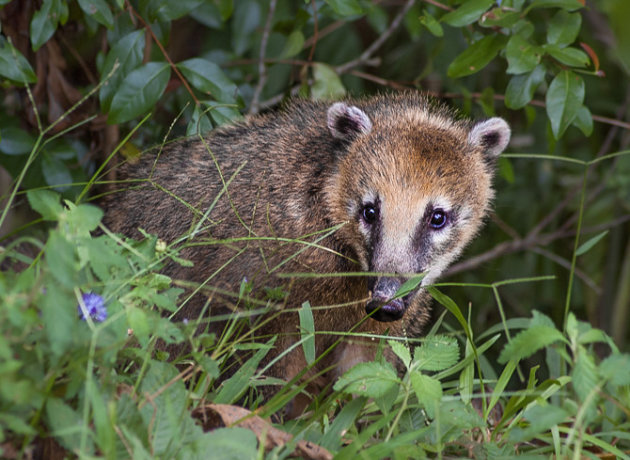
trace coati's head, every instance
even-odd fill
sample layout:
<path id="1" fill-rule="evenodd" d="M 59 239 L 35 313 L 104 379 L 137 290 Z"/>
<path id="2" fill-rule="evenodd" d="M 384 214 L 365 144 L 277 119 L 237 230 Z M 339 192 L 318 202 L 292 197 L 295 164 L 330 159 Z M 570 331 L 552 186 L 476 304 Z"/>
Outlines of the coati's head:
<path id="1" fill-rule="evenodd" d="M 376 102 L 358 103 L 359 107 L 343 102 L 335 103 L 328 108 L 327 123 L 329 133 L 343 145 L 342 154 L 327 188 L 331 214 L 335 223 L 347 222 L 338 235 L 353 248 L 364 271 L 398 274 L 371 278 L 367 284 L 372 296 L 365 309 L 373 318 L 382 321 L 394 321 L 402 318 L 407 309 L 419 300 L 417 291 L 398 299 L 391 300 L 404 281 L 413 273 L 426 273 L 421 285 L 431 284 L 460 253 L 480 227 L 493 197 L 492 178 L 495 160 L 509 143 L 510 129 L 502 118 L 494 118 L 474 124 L 455 120 L 447 110 L 433 106 L 424 98 L 407 93 L 400 97 L 377 98 Z"/>

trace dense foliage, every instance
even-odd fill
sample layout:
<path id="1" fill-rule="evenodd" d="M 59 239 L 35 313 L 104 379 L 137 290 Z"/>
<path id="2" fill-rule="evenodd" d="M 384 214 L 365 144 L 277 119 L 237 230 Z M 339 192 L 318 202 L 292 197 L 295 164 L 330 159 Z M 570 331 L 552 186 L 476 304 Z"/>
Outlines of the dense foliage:
<path id="1" fill-rule="evenodd" d="M 84 458 L 209 458 L 284 458 L 293 452 L 305 458 L 415 458 L 452 456 L 478 458 L 630 456 L 630 363 L 628 331 L 630 320 L 630 167 L 629 144 L 630 3 L 625 0 L 408 0 L 404 1 L 332 0 L 141 0 L 0 0 L 0 167 L 0 457 L 62 454 Z M 250 307 L 233 318 L 225 335 L 193 334 L 202 318 L 176 324 L 168 318 L 186 299 L 184 280 L 172 280 L 158 272 L 166 261 L 188 264 L 178 256 L 179 243 L 167 244 L 153 234 L 138 242 L 113 234 L 100 224 L 103 212 L 89 202 L 117 178 L 109 165 L 115 154 L 132 161 L 146 148 L 175 137 L 201 133 L 250 113 L 272 110 L 290 96 L 329 98 L 413 88 L 429 92 L 472 117 L 503 115 L 513 127 L 513 141 L 498 165 L 496 210 L 482 235 L 439 286 L 431 287 L 437 319 L 425 339 L 414 343 L 379 337 L 405 363 L 406 373 L 399 376 L 384 358 L 355 366 L 297 420 L 265 419 L 281 410 L 301 389 L 299 382 L 289 382 L 269 401 L 262 401 L 256 388 L 273 383 L 258 366 L 274 341 L 239 337 L 239 322 L 256 320 L 254 314 L 274 306 L 274 292 L 265 305 L 250 301 L 246 281 L 235 295 Z M 316 362 L 311 305 L 300 306 L 301 346 L 309 363 Z M 176 364 L 155 349 L 156 341 L 190 344 L 191 353 Z M 251 358 L 226 380 L 220 379 L 232 353 L 251 350 Z M 234 403 L 252 410 L 238 413 Z"/>

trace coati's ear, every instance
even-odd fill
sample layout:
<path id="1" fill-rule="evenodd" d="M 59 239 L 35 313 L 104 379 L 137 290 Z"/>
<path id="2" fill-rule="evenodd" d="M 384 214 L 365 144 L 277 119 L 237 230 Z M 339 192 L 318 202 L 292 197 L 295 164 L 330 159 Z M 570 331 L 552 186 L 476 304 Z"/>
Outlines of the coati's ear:
<path id="1" fill-rule="evenodd" d="M 361 134 L 365 134 L 370 132 L 372 128 L 372 122 L 364 111 L 355 106 L 350 106 L 342 102 L 338 102 L 329 107 L 327 114 L 327 125 L 332 135 L 336 138 L 344 140 L 351 140 Z"/>
<path id="2" fill-rule="evenodd" d="M 468 137 L 470 144 L 477 146 L 481 146 L 486 154 L 492 157 L 498 156 L 507 146 L 510 139 L 511 131 L 507 123 L 501 118 L 495 117 L 476 124 L 471 130 Z"/>

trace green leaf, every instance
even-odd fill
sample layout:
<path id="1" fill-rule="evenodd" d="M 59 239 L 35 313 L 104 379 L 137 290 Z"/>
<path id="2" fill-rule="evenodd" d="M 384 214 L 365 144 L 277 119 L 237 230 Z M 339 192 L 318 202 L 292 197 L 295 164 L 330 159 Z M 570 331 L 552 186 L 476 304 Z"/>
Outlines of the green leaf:
<path id="1" fill-rule="evenodd" d="M 212 401 L 217 404 L 232 404 L 245 393 L 249 387 L 250 381 L 257 369 L 259 364 L 268 352 L 276 338 L 273 338 L 267 342 L 267 347 L 260 349 L 238 369 L 234 375 L 222 383 L 217 395 Z"/>
<path id="2" fill-rule="evenodd" d="M 304 34 L 299 30 L 295 30 L 287 37 L 287 41 L 281 54 L 279 57 L 285 59 L 293 57 L 300 53 L 303 47 L 305 40 Z"/>
<path id="3" fill-rule="evenodd" d="M 533 405 L 524 412 L 523 416 L 529 422 L 529 426 L 525 429 L 518 427 L 511 430 L 509 434 L 509 440 L 516 443 L 528 440 L 547 432 L 553 427 L 561 423 L 569 418 L 570 414 L 560 407 L 548 405 Z"/>
<path id="4" fill-rule="evenodd" d="M 256 39 L 259 36 L 258 29 L 263 27 L 263 15 L 260 2 L 253 0 L 239 0 L 235 4 L 235 8 L 231 24 L 232 40 L 231 40 L 234 53 L 238 56 L 242 56 L 247 51 L 253 47 Z"/>
<path id="5" fill-rule="evenodd" d="M 451 78 L 456 78 L 473 74 L 484 68 L 498 53 L 505 45 L 507 37 L 499 35 L 488 35 L 468 47 L 465 51 L 455 58 L 448 68 L 447 74 Z"/>
<path id="6" fill-rule="evenodd" d="M 55 437 L 65 448 L 71 451 L 78 450 L 81 442 L 81 431 L 89 429 L 79 414 L 61 400 L 56 398 L 50 398 L 46 403 L 46 416 L 48 426 L 52 428 L 50 435 Z"/>
<path id="7" fill-rule="evenodd" d="M 146 312 L 142 309 L 130 305 L 126 307 L 127 319 L 129 326 L 133 331 L 133 335 L 137 338 L 140 345 L 144 347 L 148 344 L 150 334 L 152 329 L 149 324 L 149 320 Z"/>
<path id="8" fill-rule="evenodd" d="M 201 58 L 193 58 L 179 63 L 176 65 L 194 88 L 212 96 L 217 100 L 228 103 L 235 103 L 238 90 L 236 86 L 223 72 L 219 66 L 212 62 Z"/>
<path id="9" fill-rule="evenodd" d="M 188 14 L 203 3 L 203 0 L 161 0 L 158 2 L 154 2 L 155 8 L 151 13 L 154 14 L 157 19 L 163 22 L 171 21 L 182 17 Z"/>
<path id="10" fill-rule="evenodd" d="M 45 260 L 47 267 L 54 276 L 45 284 L 45 295 L 42 296 L 39 304 L 41 312 L 41 318 L 47 340 L 46 346 L 56 358 L 62 356 L 74 345 L 76 333 L 75 329 L 78 321 L 78 302 L 76 298 L 67 287 L 73 288 L 76 281 L 74 259 L 74 246 L 56 232 L 52 232 L 46 247 Z M 56 255 L 61 256 L 60 260 L 53 260 Z M 84 323 L 79 326 L 87 327 Z"/>
<path id="11" fill-rule="evenodd" d="M 30 25 L 30 35 L 33 51 L 37 51 L 53 34 L 57 26 L 57 22 L 53 20 L 51 10 L 53 7 L 54 0 L 44 0 L 41 9 L 34 13 Z"/>
<path id="12" fill-rule="evenodd" d="M 524 107 L 531 101 L 538 86 L 544 81 L 545 73 L 544 66 L 538 66 L 531 72 L 527 74 L 513 76 L 507 86 L 505 102 L 507 107 L 513 109 L 519 109 Z"/>
<path id="13" fill-rule="evenodd" d="M 343 433 L 347 431 L 353 425 L 355 420 L 366 403 L 366 398 L 362 397 L 357 397 L 346 403 L 338 414 L 334 418 L 330 426 L 318 443 L 322 447 L 331 450 L 338 450 L 342 442 Z"/>
<path id="14" fill-rule="evenodd" d="M 547 326 L 534 326 L 521 332 L 514 337 L 511 342 L 506 345 L 499 356 L 498 362 L 504 364 L 511 360 L 517 362 L 533 354 L 540 349 L 559 341 L 567 342 L 563 335 L 557 329 Z"/>
<path id="15" fill-rule="evenodd" d="M 608 229 L 591 238 L 580 246 L 576 251 L 576 256 L 580 256 L 586 253 L 608 234 Z"/>
<path id="16" fill-rule="evenodd" d="M 199 447 L 199 458 L 208 458 L 212 457 L 214 453 L 224 460 L 254 460 L 258 458 L 257 439 L 253 431 L 248 429 L 237 427 L 229 428 L 218 428 L 204 434 Z"/>
<path id="17" fill-rule="evenodd" d="M 373 398 L 378 398 L 383 396 L 395 386 L 400 383 L 397 374 L 390 363 L 370 362 L 364 362 L 356 365 L 349 370 L 341 377 L 337 381 L 334 386 L 335 391 L 341 391 L 348 394 L 356 394 Z"/>
<path id="18" fill-rule="evenodd" d="M 202 108 L 200 105 L 195 105 L 191 119 L 187 126 L 186 135 L 189 136 L 206 133 L 212 130 L 212 123 L 206 112 Z"/>
<path id="19" fill-rule="evenodd" d="M 553 7 L 561 8 L 568 11 L 574 11 L 583 8 L 585 5 L 578 0 L 533 0 L 529 8 L 531 9 L 538 8 L 555 8 Z"/>
<path id="20" fill-rule="evenodd" d="M 554 79 L 550 85 L 546 95 L 546 108 L 554 136 L 557 140 L 560 138 L 568 126 L 573 122 L 582 106 L 585 92 L 584 83 L 581 77 L 570 71 L 565 70 L 559 73 Z"/>
<path id="21" fill-rule="evenodd" d="M 77 0 L 84 13 L 109 29 L 112 29 L 114 25 L 114 19 L 111 11 L 107 3 L 103 0 Z"/>
<path id="22" fill-rule="evenodd" d="M 325 0 L 328 5 L 338 14 L 341 16 L 348 16 L 359 15 L 363 13 L 363 9 L 357 0 Z"/>
<path id="23" fill-rule="evenodd" d="M 528 327 L 539 326 L 544 326 L 552 328 L 555 328 L 555 325 L 552 319 L 548 316 L 536 310 L 534 310 Z"/>
<path id="24" fill-rule="evenodd" d="M 71 173 L 65 163 L 59 159 L 49 154 L 43 154 L 41 157 L 42 172 L 47 185 L 53 186 L 55 190 L 60 191 L 66 190 L 73 181 Z"/>
<path id="25" fill-rule="evenodd" d="M 533 71 L 540 62 L 543 53 L 541 48 L 534 45 L 519 35 L 513 35 L 508 41 L 506 47 L 506 56 L 508 63 L 507 74 L 521 74 Z"/>
<path id="26" fill-rule="evenodd" d="M 310 365 L 315 361 L 315 338 L 314 331 L 315 333 L 314 321 L 310 303 L 307 301 L 304 302 L 299 310 L 299 317 L 301 330 L 302 346 L 307 364 Z"/>
<path id="27" fill-rule="evenodd" d="M 431 15 L 425 11 L 425 15 L 421 16 L 420 21 L 429 31 L 433 35 L 437 37 L 443 37 L 444 33 L 443 29 L 440 23 Z"/>
<path id="28" fill-rule="evenodd" d="M 444 15 L 441 19 L 444 22 L 454 27 L 463 27 L 477 21 L 495 2 L 494 0 L 466 0 L 459 8 Z"/>
<path id="29" fill-rule="evenodd" d="M 545 45 L 544 48 L 546 52 L 561 63 L 573 67 L 584 67 L 589 66 L 590 60 L 586 53 L 578 49 L 570 47 L 560 47 L 556 45 Z"/>
<path id="30" fill-rule="evenodd" d="M 23 155 L 31 152 L 35 145 L 35 138 L 25 131 L 15 127 L 0 128 L 0 151 L 5 154 L 10 155 Z"/>
<path id="31" fill-rule="evenodd" d="M 411 355 L 408 347 L 402 342 L 395 340 L 388 340 L 388 343 L 392 350 L 404 364 L 408 369 L 411 362 Z"/>
<path id="32" fill-rule="evenodd" d="M 573 122 L 573 125 L 579 128 L 585 136 L 590 136 L 593 131 L 593 119 L 592 115 L 590 111 L 586 106 L 582 106 L 578 111 L 577 115 Z"/>
<path id="33" fill-rule="evenodd" d="M 418 371 L 413 371 L 410 376 L 410 380 L 418 401 L 425 409 L 430 417 L 433 417 L 436 409 L 442 398 L 443 393 L 440 381 L 432 377 L 423 374 Z"/>
<path id="34" fill-rule="evenodd" d="M 600 363 L 600 372 L 603 378 L 607 379 L 613 386 L 625 386 L 630 385 L 630 355 L 626 354 L 614 354 L 609 356 Z"/>
<path id="35" fill-rule="evenodd" d="M 83 204 L 76 206 L 67 200 L 68 212 L 63 217 L 62 222 L 66 224 L 73 233 L 79 235 L 89 236 L 89 232 L 95 230 L 102 219 L 104 214 L 103 210 L 95 205 L 87 204 Z"/>
<path id="36" fill-rule="evenodd" d="M 118 67 L 114 73 L 101 88 L 99 92 L 99 98 L 103 112 L 109 112 L 112 100 L 125 76 L 138 67 L 142 62 L 145 45 L 145 32 L 142 30 L 136 30 L 122 37 L 111 49 L 106 58 L 101 70 L 101 81 L 104 81 L 110 74 L 116 64 Z"/>
<path id="37" fill-rule="evenodd" d="M 394 298 L 400 298 L 405 296 L 417 290 L 418 287 L 421 283 L 425 276 L 424 274 L 420 274 L 409 279 L 402 284 L 398 289 L 394 295 Z"/>
<path id="38" fill-rule="evenodd" d="M 54 221 L 59 219 L 59 217 L 64 210 L 63 206 L 60 203 L 60 198 L 59 194 L 51 191 L 41 189 L 43 190 L 31 190 L 27 191 L 27 198 L 32 209 L 36 211 L 46 220 Z"/>
<path id="39" fill-rule="evenodd" d="M 36 75 L 27 59 L 14 47 L 2 37 L 0 37 L 0 76 L 1 76 L 19 84 L 32 83 L 36 83 L 37 79 Z"/>
<path id="40" fill-rule="evenodd" d="M 599 382 L 600 378 L 598 374 L 598 370 L 593 357 L 584 347 L 580 346 L 575 364 L 571 373 L 573 387 L 581 401 L 584 402 L 592 391 L 595 389 Z"/>
<path id="41" fill-rule="evenodd" d="M 119 88 L 112 101 L 108 119 L 108 122 L 113 124 L 126 122 L 145 113 L 153 107 L 161 96 L 165 89 L 170 77 L 170 66 L 166 63 L 150 62 L 133 71 L 124 79 Z"/>
<path id="42" fill-rule="evenodd" d="M 574 42 L 580 30 L 582 16 L 578 13 L 571 13 L 562 9 L 555 14 L 547 24 L 547 43 L 554 44 L 560 46 L 567 46 Z"/>
<path id="43" fill-rule="evenodd" d="M 336 73 L 333 68 L 325 64 L 319 63 L 313 65 L 313 74 L 314 82 L 311 89 L 311 95 L 313 99 L 334 99 L 343 97 L 345 95 L 346 91 L 339 77 Z"/>
<path id="44" fill-rule="evenodd" d="M 429 371 L 440 371 L 448 368 L 456 364 L 459 358 L 459 347 L 457 341 L 454 337 L 442 335 L 435 335 L 426 338 L 421 346 L 415 348 L 414 353 L 414 364 L 419 369 Z"/>

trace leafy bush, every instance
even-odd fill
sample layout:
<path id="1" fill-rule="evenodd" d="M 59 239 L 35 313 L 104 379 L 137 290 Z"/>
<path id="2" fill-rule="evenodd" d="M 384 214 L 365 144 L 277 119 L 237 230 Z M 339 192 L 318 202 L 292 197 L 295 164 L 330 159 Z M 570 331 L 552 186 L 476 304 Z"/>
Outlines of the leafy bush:
<path id="1" fill-rule="evenodd" d="M 287 1 L 230 0 L 200 1 L 46 0 L 35 2 L 1 1 L 0 70 L 4 98 L 0 111 L 0 162 L 13 180 L 4 197 L 0 226 L 12 224 L 0 250 L 0 444 L 4 458 L 62 450 L 77 457 L 192 458 L 217 454 L 224 458 L 285 458 L 295 449 L 308 458 L 377 458 L 557 456 L 630 456 L 630 356 L 618 350 L 626 348 L 630 248 L 627 235 L 629 170 L 627 124 L 630 35 L 625 24 L 629 9 L 626 0 L 609 0 L 587 8 L 581 0 L 500 0 L 370 2 L 365 0 Z M 467 259 L 450 269 L 460 280 L 430 289 L 443 314 L 418 343 L 377 336 L 382 348 L 389 346 L 406 366 L 402 376 L 383 358 L 351 368 L 328 394 L 320 395 L 301 419 L 282 421 L 281 411 L 305 386 L 297 381 L 287 384 L 266 378 L 259 366 L 274 339 L 238 335 L 239 324 L 274 306 L 274 298 L 230 319 L 229 335 L 195 334 L 208 318 L 175 323 L 168 318 L 186 299 L 183 282 L 159 274 L 164 262 L 188 263 L 177 256 L 180 247 L 148 234 L 139 242 L 113 234 L 100 224 L 102 212 L 87 201 L 102 185 L 116 182 L 108 163 L 116 153 L 132 160 L 146 146 L 171 137 L 203 132 L 247 114 L 271 109 L 288 96 L 323 98 L 370 92 L 384 88 L 419 87 L 451 100 L 464 114 L 489 116 L 499 109 L 515 128 L 514 152 L 500 160 L 497 214 Z M 302 347 L 308 363 L 316 362 L 310 304 L 301 305 Z M 155 346 L 159 341 L 168 345 L 186 344 L 192 351 L 173 363 Z M 284 384 L 268 402 L 259 395 L 264 386 Z M 246 281 L 235 295 L 247 300 Z M 235 356 L 242 360 L 237 371 L 229 365 Z M 234 412 L 236 402 L 253 412 Z M 260 418 L 274 416 L 275 426 Z"/>

